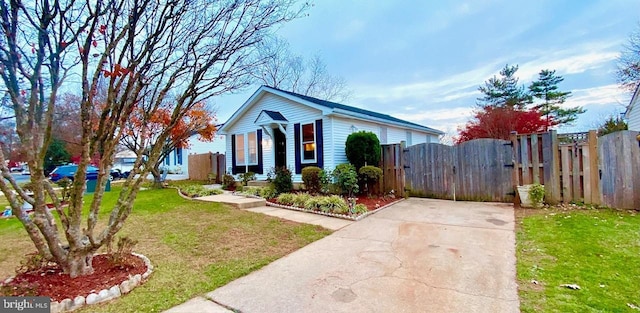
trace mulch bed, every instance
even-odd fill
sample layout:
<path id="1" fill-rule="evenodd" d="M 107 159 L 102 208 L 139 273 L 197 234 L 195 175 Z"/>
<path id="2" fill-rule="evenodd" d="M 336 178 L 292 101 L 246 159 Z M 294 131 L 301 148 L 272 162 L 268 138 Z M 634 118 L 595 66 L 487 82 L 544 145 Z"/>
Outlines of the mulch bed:
<path id="1" fill-rule="evenodd" d="M 374 211 L 378 209 L 396 201 L 400 200 L 400 198 L 394 197 L 379 197 L 357 196 L 356 199 L 356 204 L 366 204 L 368 211 Z M 268 202 L 281 204 L 277 200 L 277 198 L 266 199 Z"/>
<path id="2" fill-rule="evenodd" d="M 96 293 L 103 289 L 108 289 L 128 279 L 130 275 L 142 274 L 146 272 L 147 268 L 144 262 L 141 258 L 131 255 L 126 256 L 125 266 L 119 266 L 112 264 L 107 255 L 102 254 L 93 257 L 93 263 L 94 273 L 92 274 L 72 279 L 69 275 L 63 273 L 62 269 L 56 266 L 47 266 L 35 271 L 16 275 L 10 283 L 0 285 L 0 294 L 4 296 L 42 296 L 51 297 L 51 301 L 60 301 L 68 298 L 73 299 L 78 296 L 86 296 L 92 293 Z"/>

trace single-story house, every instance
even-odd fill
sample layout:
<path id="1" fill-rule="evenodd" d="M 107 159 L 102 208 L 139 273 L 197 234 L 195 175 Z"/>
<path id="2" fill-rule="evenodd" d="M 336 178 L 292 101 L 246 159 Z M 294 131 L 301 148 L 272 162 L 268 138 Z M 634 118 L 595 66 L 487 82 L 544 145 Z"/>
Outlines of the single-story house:
<path id="1" fill-rule="evenodd" d="M 301 169 L 307 166 L 316 166 L 327 169 L 333 169 L 336 165 L 348 162 L 345 152 L 345 143 L 349 134 L 359 131 L 369 131 L 375 133 L 382 144 L 406 142 L 407 146 L 427 142 L 438 142 L 441 131 L 387 115 L 278 89 L 266 86 L 262 86 L 241 106 L 219 130 L 226 137 L 226 161 L 228 172 L 235 174 L 249 172 L 254 172 L 259 180 L 265 179 L 272 168 L 286 166 L 292 171 L 294 181 L 301 181 Z"/>
<path id="2" fill-rule="evenodd" d="M 629 104 L 624 115 L 624 116 L 627 121 L 629 131 L 630 130 L 636 131 L 640 131 L 640 85 L 635 91 Z"/>

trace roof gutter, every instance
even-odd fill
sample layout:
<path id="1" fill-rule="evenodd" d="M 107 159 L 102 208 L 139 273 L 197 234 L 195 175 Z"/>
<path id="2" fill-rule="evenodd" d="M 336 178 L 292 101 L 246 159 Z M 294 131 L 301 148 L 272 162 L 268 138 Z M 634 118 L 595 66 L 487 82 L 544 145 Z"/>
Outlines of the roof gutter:
<path id="1" fill-rule="evenodd" d="M 333 112 L 327 115 L 333 115 L 345 117 L 365 121 L 374 121 L 380 123 L 389 124 L 401 127 L 420 131 L 436 135 L 443 135 L 444 132 L 437 130 L 433 129 L 429 129 L 425 127 L 420 127 L 387 120 L 363 114 L 353 112 L 336 108 L 337 109 L 333 109 Z"/>

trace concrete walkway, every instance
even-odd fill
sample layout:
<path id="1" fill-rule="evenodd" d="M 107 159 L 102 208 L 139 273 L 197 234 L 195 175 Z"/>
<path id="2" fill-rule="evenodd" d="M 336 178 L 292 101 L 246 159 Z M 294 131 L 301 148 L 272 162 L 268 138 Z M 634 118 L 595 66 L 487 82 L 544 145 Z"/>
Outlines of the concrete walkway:
<path id="1" fill-rule="evenodd" d="M 246 312 L 519 312 L 519 303 L 516 284 L 514 218 L 513 208 L 503 204 L 460 202 L 411 198 L 364 219 L 345 227 L 332 234 L 272 263 L 257 271 L 202 296 L 191 300 L 166 312 L 226 312 L 230 309 Z"/>

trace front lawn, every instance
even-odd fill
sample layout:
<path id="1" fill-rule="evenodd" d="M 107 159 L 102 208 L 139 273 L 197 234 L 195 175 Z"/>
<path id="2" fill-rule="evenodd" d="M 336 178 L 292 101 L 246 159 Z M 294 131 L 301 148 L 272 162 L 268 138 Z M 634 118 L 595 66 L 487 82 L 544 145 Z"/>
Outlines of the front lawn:
<path id="1" fill-rule="evenodd" d="M 518 223 L 517 240 L 517 267 L 521 312 L 634 312 L 640 305 L 640 214 L 630 211 L 574 209 L 570 210 L 556 209 L 516 211 Z M 580 286 L 580 290 L 573 290 L 560 285 L 573 284 Z"/>
<path id="2" fill-rule="evenodd" d="M 159 312 L 214 289 L 251 272 L 281 257 L 329 234 L 328 230 L 315 226 L 285 221 L 260 214 L 243 211 L 218 204 L 185 200 L 178 195 L 175 189 L 151 190 L 140 191 L 134 209 L 119 236 L 128 236 L 139 241 L 134 250 L 147 256 L 155 266 L 154 272 L 146 283 L 122 298 L 103 304 L 86 307 L 79 312 Z M 34 249 L 18 220 L 14 219 L 0 220 L 0 277 L 6 277 L 12 274 L 24 254 Z M 114 187 L 113 191 L 105 194 L 105 205 L 114 204 L 120 187 Z"/>

